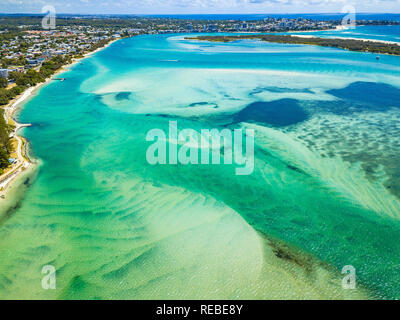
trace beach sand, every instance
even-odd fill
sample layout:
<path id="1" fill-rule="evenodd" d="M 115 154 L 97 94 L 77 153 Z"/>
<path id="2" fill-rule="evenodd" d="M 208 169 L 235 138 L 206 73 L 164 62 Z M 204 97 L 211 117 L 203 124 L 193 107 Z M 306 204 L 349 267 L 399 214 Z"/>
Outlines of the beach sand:
<path id="1" fill-rule="evenodd" d="M 82 60 L 106 48 L 120 39 L 114 39 L 106 45 L 91 52 L 84 54 L 81 58 L 75 59 L 68 65 L 63 66 L 50 77 L 45 80 L 45 81 L 27 89 L 20 95 L 7 104 L 4 108 L 4 115 L 6 122 L 15 126 L 15 130 L 10 135 L 17 140 L 17 150 L 14 151 L 17 155 L 17 160 L 16 164 L 0 176 L 0 199 L 4 199 L 10 195 L 7 191 L 13 182 L 18 180 L 19 182 L 14 187 L 18 188 L 21 183 L 19 177 L 23 175 L 26 179 L 37 171 L 34 167 L 38 164 L 37 160 L 30 158 L 26 152 L 28 141 L 17 133 L 22 128 L 29 126 L 31 124 L 20 124 L 15 118 L 17 111 L 21 110 L 24 103 L 34 96 L 35 96 L 39 89 L 46 85 L 54 79 L 54 77 L 66 71 L 74 65 L 78 63 Z M 30 173 L 25 176 L 26 171 Z M 6 207 L 10 207 L 7 204 Z"/>
<path id="2" fill-rule="evenodd" d="M 387 44 L 400 45 L 398 42 L 381 40 L 364 38 L 346 37 L 327 37 L 327 39 L 332 39 L 341 40 L 345 39 L 350 40 L 356 40 L 368 42 L 383 43 Z M 303 35 L 295 34 L 291 36 L 308 39 L 313 38 L 320 38 L 322 37 L 307 35 Z"/>

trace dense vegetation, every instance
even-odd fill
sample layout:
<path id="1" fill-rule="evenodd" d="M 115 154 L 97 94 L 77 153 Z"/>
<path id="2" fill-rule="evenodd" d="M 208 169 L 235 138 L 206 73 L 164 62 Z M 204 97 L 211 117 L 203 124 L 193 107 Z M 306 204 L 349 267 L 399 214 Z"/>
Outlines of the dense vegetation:
<path id="1" fill-rule="evenodd" d="M 117 16 L 104 17 L 88 16 L 86 17 L 82 16 L 78 17 L 58 15 L 56 22 L 57 28 L 83 26 L 110 30 L 116 32 L 124 28 L 142 28 L 140 29 L 152 28 L 161 30 L 166 29 L 168 25 L 172 24 L 184 26 L 188 24 L 195 24 L 206 23 L 208 21 L 198 20 L 163 18 L 149 18 L 130 16 Z M 43 30 L 42 25 L 42 21 L 43 15 L 37 16 L 31 15 L 33 16 L 0 16 L 0 31 L 7 30 L 7 33 L 13 32 L 13 36 L 8 37 L 11 39 L 24 30 Z M 0 34 L 0 36 L 0 42 L 2 39 Z"/>
<path id="2" fill-rule="evenodd" d="M 51 76 L 64 65 L 71 63 L 73 58 L 78 58 L 82 56 L 83 52 L 73 56 L 69 55 L 59 55 L 52 58 L 44 62 L 38 71 L 31 69 L 25 72 L 9 72 L 9 80 L 15 81 L 16 86 L 9 89 L 5 89 L 7 86 L 7 82 L 4 78 L 0 78 L 0 105 L 4 105 L 21 93 L 29 86 L 33 86 L 44 81 Z M 90 47 L 88 51 L 92 51 L 105 46 L 110 40 L 101 40 Z"/>
<path id="3" fill-rule="evenodd" d="M 249 39 L 278 43 L 293 44 L 314 45 L 344 49 L 354 51 L 369 52 L 374 53 L 385 54 L 400 55 L 400 46 L 396 44 L 362 40 L 331 38 L 320 38 L 316 37 L 308 38 L 286 35 L 251 35 L 229 36 L 208 36 L 188 37 L 185 39 L 224 42 L 230 42 L 238 40 Z"/>
<path id="4" fill-rule="evenodd" d="M 1 62 L 1 68 L 7 68 L 10 66 L 23 66 L 27 64 L 27 59 L 22 56 L 21 56 L 17 58 L 2 58 L 0 62 Z M 1 44 L 1 40 L 0 42 Z"/>
<path id="5" fill-rule="evenodd" d="M 0 77 L 0 105 L 5 105 L 29 87 L 45 81 L 55 73 L 63 66 L 72 62 L 73 58 L 81 57 L 86 52 L 80 52 L 74 56 L 70 55 L 58 55 L 42 63 L 40 70 L 30 69 L 25 72 L 10 72 L 8 79 L 15 82 L 15 85 L 7 90 L 8 82 L 5 78 Z M 11 141 L 9 137 L 11 128 L 6 122 L 4 118 L 4 110 L 0 108 L 0 174 L 2 173 L 3 169 L 9 166 L 9 156 L 12 151 Z M 90 47 L 87 51 L 92 51 L 106 45 L 110 40 L 101 40 Z M 16 64 L 24 61 L 15 61 L 12 59 L 2 59 L 1 63 L 5 66 Z"/>
<path id="6" fill-rule="evenodd" d="M 0 105 L 5 105 L 12 99 L 23 92 L 27 87 L 32 86 L 45 81 L 45 79 L 49 77 L 55 73 L 59 69 L 64 65 L 71 61 L 71 57 L 65 56 L 57 56 L 43 63 L 39 71 L 32 69 L 28 70 L 26 73 L 20 72 L 11 72 L 9 75 L 9 80 L 14 80 L 16 85 L 9 89 L 5 89 L 6 84 L 4 81 L 0 81 Z"/>
<path id="7" fill-rule="evenodd" d="M 9 164 L 8 158 L 12 148 L 10 139 L 9 135 L 10 133 L 10 129 L 6 122 L 4 118 L 4 110 L 0 109 L 0 173 L 2 173 L 3 169 L 10 165 Z"/>
<path id="8" fill-rule="evenodd" d="M 57 26 L 80 26 L 103 27 L 115 27 L 117 28 L 132 27 L 139 19 L 135 17 L 124 18 L 120 17 L 116 18 L 90 18 L 80 17 L 82 18 L 57 16 Z M 43 15 L 39 15 L 35 16 L 34 15 L 30 16 L 4 16 L 0 18 L 0 30 L 11 30 L 17 32 L 21 30 L 21 26 L 24 26 L 24 29 L 29 29 L 33 30 L 35 29 L 42 30 L 42 23 Z"/>

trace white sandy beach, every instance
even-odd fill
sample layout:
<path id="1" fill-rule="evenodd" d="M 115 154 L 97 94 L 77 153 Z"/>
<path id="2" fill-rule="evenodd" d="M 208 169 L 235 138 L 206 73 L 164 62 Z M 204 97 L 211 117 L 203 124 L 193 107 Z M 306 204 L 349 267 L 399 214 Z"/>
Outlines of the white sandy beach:
<path id="1" fill-rule="evenodd" d="M 398 45 L 400 45 L 400 43 L 392 41 L 388 41 L 375 39 L 362 38 L 348 37 L 326 37 L 326 39 L 330 39 L 343 40 L 343 39 L 354 40 L 368 41 L 372 42 L 389 44 Z M 306 38 L 322 38 L 316 36 L 306 35 L 294 34 L 293 37 Z"/>
<path id="2" fill-rule="evenodd" d="M 71 67 L 82 60 L 106 48 L 113 43 L 121 39 L 115 39 L 107 44 L 107 45 L 85 54 L 81 58 L 75 59 L 69 64 L 62 67 L 51 76 L 45 80 L 45 81 L 27 89 L 19 96 L 4 107 L 4 116 L 7 123 L 12 122 L 15 124 L 15 128 L 10 136 L 15 138 L 18 144 L 16 152 L 17 152 L 17 159 L 12 169 L 0 176 L 0 197 L 4 197 L 7 193 L 7 188 L 22 172 L 31 167 L 34 163 L 27 155 L 25 151 L 27 141 L 22 137 L 17 134 L 20 129 L 24 127 L 30 126 L 30 124 L 21 124 L 14 119 L 15 112 L 21 104 L 25 102 L 29 99 L 43 86 L 49 83 L 57 75 L 68 70 Z"/>

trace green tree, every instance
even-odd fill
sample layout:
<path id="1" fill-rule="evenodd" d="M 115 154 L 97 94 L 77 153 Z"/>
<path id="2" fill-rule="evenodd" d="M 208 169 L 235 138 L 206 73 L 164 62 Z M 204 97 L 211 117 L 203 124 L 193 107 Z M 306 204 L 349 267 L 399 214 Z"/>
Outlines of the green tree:
<path id="1" fill-rule="evenodd" d="M 6 78 L 0 77 L 0 88 L 6 88 L 8 86 L 8 82 Z"/>

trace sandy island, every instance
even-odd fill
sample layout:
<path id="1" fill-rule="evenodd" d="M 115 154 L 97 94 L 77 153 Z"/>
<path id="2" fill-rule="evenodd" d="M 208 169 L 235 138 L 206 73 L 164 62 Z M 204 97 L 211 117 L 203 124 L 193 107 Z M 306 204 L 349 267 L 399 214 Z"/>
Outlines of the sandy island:
<path id="1" fill-rule="evenodd" d="M 32 166 L 36 162 L 29 158 L 26 152 L 27 141 L 22 137 L 17 134 L 17 133 L 21 128 L 30 126 L 30 124 L 21 124 L 16 121 L 13 116 L 21 103 L 28 99 L 41 87 L 45 85 L 53 79 L 58 74 L 65 71 L 72 66 L 82 60 L 96 53 L 97 52 L 106 48 L 113 43 L 123 38 L 117 39 L 110 42 L 105 46 L 84 54 L 82 58 L 74 59 L 72 63 L 64 66 L 44 82 L 36 85 L 27 89 L 18 97 L 9 103 L 4 109 L 4 116 L 7 123 L 14 124 L 15 128 L 9 137 L 15 138 L 17 142 L 16 155 L 16 161 L 7 169 L 5 173 L 0 176 L 0 197 L 4 198 L 6 194 L 7 188 L 21 173 Z M 400 45 L 400 44 L 396 42 L 373 39 L 366 39 L 347 37 L 340 37 L 338 38 L 332 37 L 332 39 L 350 39 L 383 43 Z M 290 32 L 293 36 L 303 38 L 320 38 L 318 36 L 293 34 L 294 32 Z M 325 31 L 339 31 L 345 29 L 343 26 L 337 26 L 336 29 L 324 30 Z M 315 32 L 315 30 L 311 30 L 308 32 Z"/>

